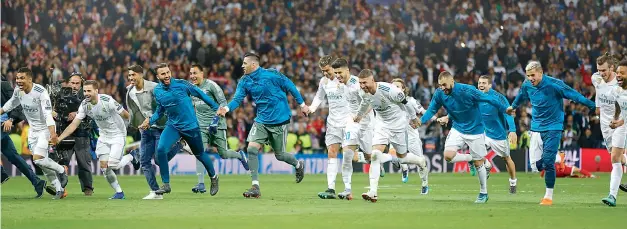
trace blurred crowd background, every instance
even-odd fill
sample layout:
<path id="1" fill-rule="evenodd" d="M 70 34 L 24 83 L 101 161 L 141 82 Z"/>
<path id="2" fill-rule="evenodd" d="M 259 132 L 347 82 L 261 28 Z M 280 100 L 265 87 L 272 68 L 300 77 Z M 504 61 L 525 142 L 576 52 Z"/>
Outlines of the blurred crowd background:
<path id="1" fill-rule="evenodd" d="M 627 53 L 627 3 L 619 0 L 537 0 L 533 1 L 489 0 L 414 1 L 404 0 L 194 0 L 83 0 L 72 1 L 50 0 L 2 0 L 1 71 L 9 82 L 14 83 L 15 71 L 24 65 L 34 70 L 36 83 L 43 84 L 64 80 L 73 72 L 80 72 L 88 79 L 100 80 L 105 87 L 99 92 L 111 95 L 122 104 L 127 84 L 126 67 L 137 63 L 148 69 L 162 62 L 168 62 L 176 78 L 187 79 L 190 65 L 196 62 L 206 67 L 205 76 L 222 86 L 228 101 L 233 96 L 238 79 L 243 75 L 241 58 L 245 52 L 254 51 L 262 56 L 262 67 L 279 69 L 292 80 L 310 104 L 322 74 L 317 64 L 320 57 L 327 54 L 347 58 L 355 75 L 363 68 L 376 70 L 378 81 L 390 81 L 394 78 L 404 78 L 414 97 L 427 107 L 437 84 L 437 75 L 444 70 L 453 72 L 458 82 L 475 84 L 482 73 L 493 77 L 493 88 L 513 100 L 525 78 L 524 67 L 531 60 L 540 61 L 546 73 L 562 80 L 594 101 L 595 92 L 590 77 L 596 70 L 596 58 L 607 52 L 614 54 Z M 292 98 L 293 109 L 288 150 L 309 153 L 323 150 L 326 113 L 324 109 L 308 117 L 299 116 Z M 583 106 L 565 103 L 566 121 L 562 146 L 603 147 L 598 119 L 589 115 Z M 231 148 L 242 148 L 254 117 L 254 104 L 247 103 L 227 118 Z M 524 147 L 528 144 L 527 131 L 530 121 L 530 110 L 528 106 L 520 110 L 516 117 L 520 144 L 511 148 Z M 432 123 L 420 127 L 421 138 L 443 139 L 449 129 Z M 157 81 L 153 74 L 147 70 L 146 80 Z M 24 128 L 21 124 L 14 132 L 18 136 Z"/>

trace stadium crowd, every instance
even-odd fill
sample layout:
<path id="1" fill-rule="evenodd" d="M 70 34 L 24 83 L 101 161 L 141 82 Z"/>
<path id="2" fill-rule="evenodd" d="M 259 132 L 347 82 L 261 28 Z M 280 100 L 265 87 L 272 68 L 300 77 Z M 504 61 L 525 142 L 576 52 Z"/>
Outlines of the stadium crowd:
<path id="1" fill-rule="evenodd" d="M 2 2 L 1 71 L 8 81 L 13 84 L 16 70 L 24 65 L 33 69 L 36 83 L 45 84 L 65 79 L 73 72 L 80 72 L 88 79 L 98 80 L 107 87 L 100 91 L 123 103 L 127 84 L 126 67 L 136 63 L 148 69 L 162 62 L 169 62 L 175 78 L 187 79 L 190 65 L 195 62 L 207 67 L 206 77 L 221 85 L 228 100 L 232 97 L 239 77 L 243 74 L 241 58 L 245 52 L 253 50 L 261 55 L 263 67 L 278 69 L 293 80 L 309 104 L 314 97 L 321 74 L 317 61 L 324 54 L 348 57 L 354 75 L 364 68 L 376 69 L 377 81 L 389 82 L 397 77 L 406 79 L 414 97 L 426 107 L 437 84 L 437 74 L 443 70 L 454 72 L 457 82 L 475 84 L 483 73 L 492 77 L 494 88 L 513 100 L 525 78 L 523 68 L 529 60 L 540 60 L 546 73 L 562 80 L 592 100 L 595 95 L 590 76 L 596 71 L 596 58 L 606 52 L 617 54 L 627 53 L 627 3 L 617 0 L 572 0 L 500 1 L 492 0 L 460 1 L 340 0 L 293 1 L 249 0 L 85 0 L 77 1 L 43 0 L 39 1 L 7 0 Z M 565 103 L 567 116 L 562 146 L 603 147 L 598 119 L 590 115 L 583 106 Z M 296 105 L 292 99 L 293 117 L 291 128 L 292 136 L 301 139 L 294 150 L 324 148 L 325 110 L 306 118 L 297 114 Z M 241 148 L 253 120 L 253 104 L 246 102 L 243 108 L 229 115 L 227 122 L 230 135 L 239 139 Z M 442 138 L 448 130 L 434 123 L 420 128 L 421 138 Z M 530 122 L 530 107 L 519 111 L 516 117 L 519 135 L 524 135 Z M 156 81 L 155 75 L 149 72 L 146 79 Z M 525 146 L 525 137 L 520 137 L 521 146 Z"/>

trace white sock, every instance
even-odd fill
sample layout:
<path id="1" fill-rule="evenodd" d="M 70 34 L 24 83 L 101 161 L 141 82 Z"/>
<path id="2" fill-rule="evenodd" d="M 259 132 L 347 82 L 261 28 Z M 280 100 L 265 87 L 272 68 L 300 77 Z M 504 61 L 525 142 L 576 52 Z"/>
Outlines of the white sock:
<path id="1" fill-rule="evenodd" d="M 358 156 L 357 162 L 363 163 L 366 164 L 367 162 L 365 158 L 365 156 L 363 152 L 359 151 L 357 152 Z"/>
<path id="2" fill-rule="evenodd" d="M 348 149 L 344 150 L 343 154 L 342 169 L 342 178 L 345 186 L 345 190 L 351 190 L 351 185 L 353 169 L 352 161 L 354 154 L 353 150 Z"/>
<path id="3" fill-rule="evenodd" d="M 65 171 L 64 167 L 58 164 L 58 163 L 47 157 L 46 158 L 40 159 L 34 161 L 35 163 L 36 164 L 43 168 L 47 168 L 54 172 L 59 173 L 64 173 Z"/>
<path id="4" fill-rule="evenodd" d="M 131 154 L 127 154 L 123 156 L 118 165 L 115 169 L 121 169 L 125 167 L 127 165 L 132 161 L 133 157 Z"/>
<path id="5" fill-rule="evenodd" d="M 477 168 L 477 172 L 479 180 L 480 186 L 480 193 L 485 194 L 487 194 L 487 172 L 485 169 L 485 165 L 482 165 Z"/>
<path id="6" fill-rule="evenodd" d="M 401 170 L 402 171 L 407 171 L 409 169 L 407 164 L 400 164 Z"/>
<path id="7" fill-rule="evenodd" d="M 196 161 L 196 170 L 198 179 L 198 183 L 204 183 L 204 174 L 206 169 L 205 168 L 201 161 L 197 160 Z"/>
<path id="8" fill-rule="evenodd" d="M 512 179 L 510 178 L 509 180 L 510 186 L 516 186 L 517 184 L 517 179 Z"/>
<path id="9" fill-rule="evenodd" d="M 378 159 L 380 164 L 381 164 L 391 161 L 393 159 L 392 155 L 388 154 L 379 153 L 381 154 L 380 155 Z"/>
<path id="10" fill-rule="evenodd" d="M 544 197 L 545 199 L 549 199 L 552 200 L 553 192 L 554 189 L 552 188 L 546 188 L 545 196 Z"/>
<path id="11" fill-rule="evenodd" d="M 472 156 L 469 154 L 463 154 L 457 153 L 454 157 L 450 162 L 452 163 L 459 162 L 468 162 L 472 160 Z"/>
<path id="12" fill-rule="evenodd" d="M 610 195 L 614 196 L 616 199 L 618 190 L 621 181 L 623 172 L 622 171 L 622 167 L 621 163 L 612 163 L 612 167 L 610 183 Z"/>
<path id="13" fill-rule="evenodd" d="M 338 171 L 338 158 L 328 158 L 327 171 L 327 178 L 328 188 L 331 189 L 335 190 L 335 184 L 336 178 Z"/>
<path id="14" fill-rule="evenodd" d="M 486 169 L 486 170 L 490 171 L 492 167 L 492 165 L 489 160 L 486 159 L 484 163 L 484 165 Z"/>
<path id="15" fill-rule="evenodd" d="M 425 158 L 423 157 L 421 157 L 412 153 L 407 153 L 404 158 L 401 158 L 400 161 L 403 164 L 413 164 L 421 166 L 425 164 Z"/>
<path id="16" fill-rule="evenodd" d="M 104 175 L 107 181 L 113 189 L 117 192 L 122 192 L 122 190 L 118 182 L 117 177 L 113 169 L 109 168 L 102 168 L 103 175 Z"/>
<path id="17" fill-rule="evenodd" d="M 253 180 L 252 183 L 252 185 L 256 185 L 259 186 L 259 181 L 257 180 Z"/>
<path id="18" fill-rule="evenodd" d="M 63 189 L 58 179 L 57 174 L 56 172 L 48 168 L 42 167 L 42 171 L 47 178 L 48 180 L 55 189 L 57 191 L 62 191 Z"/>
<path id="19" fill-rule="evenodd" d="M 379 179 L 380 177 L 380 169 L 381 165 L 379 160 L 382 155 L 381 151 L 375 150 L 373 150 L 372 155 L 377 160 L 372 160 L 370 166 L 369 176 L 370 186 L 370 192 L 373 192 L 375 195 L 377 192 Z"/>

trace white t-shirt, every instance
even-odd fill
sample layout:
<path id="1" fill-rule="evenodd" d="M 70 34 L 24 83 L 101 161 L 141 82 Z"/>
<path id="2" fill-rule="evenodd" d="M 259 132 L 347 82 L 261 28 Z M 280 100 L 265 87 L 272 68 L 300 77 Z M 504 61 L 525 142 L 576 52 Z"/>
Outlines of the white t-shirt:
<path id="1" fill-rule="evenodd" d="M 124 111 L 123 107 L 109 95 L 98 94 L 98 101 L 95 105 L 85 99 L 81 104 L 77 113 L 76 118 L 82 120 L 87 116 L 91 117 L 96 123 L 99 129 L 99 133 L 100 137 L 110 138 L 121 137 L 126 137 L 127 132 L 126 125 L 120 114 Z"/>
<path id="2" fill-rule="evenodd" d="M 43 130 L 48 128 L 48 126 L 55 126 L 55 122 L 52 116 L 52 107 L 49 95 L 46 89 L 42 86 L 38 84 L 33 84 L 32 90 L 28 94 L 18 88 L 15 88 L 13 95 L 5 104 L 2 109 L 5 113 L 14 109 L 21 104 L 22 110 L 29 124 L 31 130 Z"/>

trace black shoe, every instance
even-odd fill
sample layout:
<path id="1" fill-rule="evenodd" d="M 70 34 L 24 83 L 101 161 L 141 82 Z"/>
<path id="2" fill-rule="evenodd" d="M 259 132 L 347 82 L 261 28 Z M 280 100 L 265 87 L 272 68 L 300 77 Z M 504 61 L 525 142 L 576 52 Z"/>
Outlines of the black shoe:
<path id="1" fill-rule="evenodd" d="M 259 198 L 261 196 L 260 189 L 258 185 L 252 185 L 252 187 L 244 192 L 243 195 L 246 198 Z"/>
<path id="2" fill-rule="evenodd" d="M 164 183 L 159 190 L 155 191 L 156 194 L 161 195 L 165 194 L 166 193 L 170 193 L 171 191 L 171 189 L 169 183 Z"/>
<path id="3" fill-rule="evenodd" d="M 298 163 L 296 167 L 296 183 L 300 183 L 303 179 L 305 174 L 304 172 L 305 168 L 305 164 L 304 161 L 300 160 L 302 161 L 298 161 Z"/>
<path id="4" fill-rule="evenodd" d="M 216 174 L 215 178 L 211 178 L 210 195 L 213 196 L 217 194 L 219 190 L 219 178 Z"/>
<path id="5" fill-rule="evenodd" d="M 620 190 L 621 190 L 625 192 L 627 192 L 627 184 L 622 184 L 619 186 Z"/>
<path id="6" fill-rule="evenodd" d="M 57 175 L 58 179 L 61 184 L 61 187 L 65 189 L 66 185 L 67 187 L 68 181 L 67 168 L 66 166 L 62 166 L 64 167 L 64 172 L 62 173 L 58 173 Z"/>
<path id="7" fill-rule="evenodd" d="M 129 154 L 133 156 L 133 158 L 131 162 L 133 166 L 134 170 L 136 170 L 140 169 L 141 165 L 140 164 L 139 156 L 136 149 L 133 149 Z"/>
<path id="8" fill-rule="evenodd" d="M 516 187 L 518 186 L 510 186 L 509 191 L 510 194 L 515 194 L 517 193 L 517 189 Z"/>
<path id="9" fill-rule="evenodd" d="M 48 194 L 55 196 L 53 195 L 56 195 L 56 191 L 57 192 L 55 188 L 56 187 L 51 186 L 47 186 L 46 185 L 45 190 Z"/>
<path id="10" fill-rule="evenodd" d="M 0 182 L 2 184 L 3 184 L 11 178 L 9 176 L 4 169 L 2 169 L 0 173 L 1 173 Z"/>
<path id="11" fill-rule="evenodd" d="M 43 180 L 40 180 L 34 187 L 37 194 L 35 197 L 36 198 L 41 198 L 44 192 L 44 190 L 46 187 L 47 181 Z M 55 194 L 56 196 L 56 191 Z"/>

